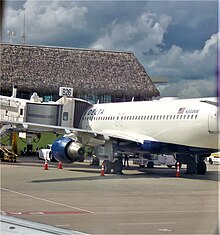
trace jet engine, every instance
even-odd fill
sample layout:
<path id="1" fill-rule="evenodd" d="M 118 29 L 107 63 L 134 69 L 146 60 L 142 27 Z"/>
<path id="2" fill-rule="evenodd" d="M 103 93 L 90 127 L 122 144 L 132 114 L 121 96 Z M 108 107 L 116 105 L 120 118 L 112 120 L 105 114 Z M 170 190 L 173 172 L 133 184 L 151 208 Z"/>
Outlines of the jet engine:
<path id="1" fill-rule="evenodd" d="M 83 156 L 85 152 L 84 148 L 82 148 L 81 144 L 70 138 L 63 137 L 56 139 L 53 143 L 51 149 L 52 156 L 59 162 L 66 163 L 71 163 L 79 160 Z"/>

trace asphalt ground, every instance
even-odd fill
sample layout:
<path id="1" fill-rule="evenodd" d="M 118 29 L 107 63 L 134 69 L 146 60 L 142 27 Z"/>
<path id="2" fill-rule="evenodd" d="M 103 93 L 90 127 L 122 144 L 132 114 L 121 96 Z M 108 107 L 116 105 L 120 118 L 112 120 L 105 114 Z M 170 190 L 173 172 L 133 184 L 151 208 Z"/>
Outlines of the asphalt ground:
<path id="1" fill-rule="evenodd" d="M 1 208 L 2 214 L 55 226 L 61 228 L 78 231 L 89 234 L 218 234 L 219 215 L 218 214 L 219 205 L 218 198 L 218 183 L 219 170 L 217 165 L 208 165 L 208 172 L 204 176 L 184 174 L 185 169 L 180 170 L 180 177 L 176 177 L 175 169 L 169 169 L 165 167 L 156 167 L 153 169 L 140 169 L 136 166 L 132 166 L 124 169 L 123 175 L 111 175 L 100 176 L 101 167 L 94 166 L 90 166 L 88 161 L 84 163 L 77 163 L 69 165 L 64 165 L 62 170 L 57 168 L 57 163 L 49 163 L 49 170 L 44 170 L 44 162 L 33 157 L 19 157 L 17 163 L 9 163 L 5 162 L 1 163 Z"/>

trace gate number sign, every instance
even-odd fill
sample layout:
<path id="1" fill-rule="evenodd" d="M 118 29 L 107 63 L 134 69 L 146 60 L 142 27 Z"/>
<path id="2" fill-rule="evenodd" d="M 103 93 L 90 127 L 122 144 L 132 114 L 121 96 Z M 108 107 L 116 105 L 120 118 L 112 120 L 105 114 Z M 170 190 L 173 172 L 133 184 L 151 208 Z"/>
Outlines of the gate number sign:
<path id="1" fill-rule="evenodd" d="M 72 97 L 73 95 L 73 88 L 65 87 L 60 87 L 59 92 L 59 96 L 63 96 Z"/>

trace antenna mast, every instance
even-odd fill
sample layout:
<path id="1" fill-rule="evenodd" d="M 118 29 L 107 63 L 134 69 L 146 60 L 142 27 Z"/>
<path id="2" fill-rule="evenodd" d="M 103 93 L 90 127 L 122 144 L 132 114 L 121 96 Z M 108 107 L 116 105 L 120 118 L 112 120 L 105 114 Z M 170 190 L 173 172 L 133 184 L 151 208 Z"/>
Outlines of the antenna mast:
<path id="1" fill-rule="evenodd" d="M 24 11 L 24 15 L 23 28 L 23 33 L 22 37 L 23 41 L 23 44 L 26 44 L 26 40 L 25 27 L 25 13 Z"/>

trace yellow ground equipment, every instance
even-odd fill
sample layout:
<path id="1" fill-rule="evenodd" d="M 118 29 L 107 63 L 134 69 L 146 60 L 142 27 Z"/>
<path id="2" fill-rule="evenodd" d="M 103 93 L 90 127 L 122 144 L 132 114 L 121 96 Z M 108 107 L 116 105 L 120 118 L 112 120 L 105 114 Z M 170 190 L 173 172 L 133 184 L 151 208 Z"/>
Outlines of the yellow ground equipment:
<path id="1" fill-rule="evenodd" d="M 17 154 L 16 154 L 13 152 L 9 150 L 5 147 L 4 146 L 0 146 L 0 160 L 3 161 L 16 162 L 17 158 Z"/>

